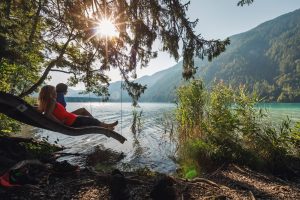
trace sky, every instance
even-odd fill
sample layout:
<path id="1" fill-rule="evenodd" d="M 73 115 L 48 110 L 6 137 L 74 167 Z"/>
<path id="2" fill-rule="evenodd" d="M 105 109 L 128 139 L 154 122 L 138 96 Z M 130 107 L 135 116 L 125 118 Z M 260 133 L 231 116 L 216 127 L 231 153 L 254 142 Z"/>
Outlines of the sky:
<path id="1" fill-rule="evenodd" d="M 202 35 L 206 39 L 224 39 L 230 36 L 247 31 L 266 21 L 273 19 L 281 15 L 295 10 L 300 8 L 300 0 L 254 0 L 254 3 L 249 6 L 238 7 L 237 4 L 238 0 L 192 0 L 187 13 L 188 18 L 193 21 L 194 20 L 199 19 L 198 25 L 195 29 L 197 33 Z M 145 75 L 151 75 L 159 71 L 166 69 L 175 65 L 177 62 L 166 53 L 159 51 L 161 48 L 160 42 L 156 42 L 153 49 L 158 51 L 158 58 L 151 60 L 147 67 L 142 69 L 137 69 L 137 74 L 139 78 Z M 52 78 L 49 84 L 55 85 L 60 82 L 66 82 L 67 78 L 67 75 L 62 73 L 52 72 L 50 74 Z M 112 81 L 112 82 L 120 80 L 122 79 L 118 71 L 115 70 L 108 73 Z M 72 89 L 84 89 L 83 85 L 80 84 Z"/>

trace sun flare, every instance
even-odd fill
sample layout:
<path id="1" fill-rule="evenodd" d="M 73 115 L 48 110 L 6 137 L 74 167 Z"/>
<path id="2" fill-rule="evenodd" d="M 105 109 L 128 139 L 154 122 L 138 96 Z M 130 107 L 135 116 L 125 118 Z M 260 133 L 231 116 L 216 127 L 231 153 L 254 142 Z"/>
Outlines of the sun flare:
<path id="1" fill-rule="evenodd" d="M 105 18 L 101 20 L 100 20 L 96 28 L 96 34 L 100 36 L 101 37 L 116 37 L 118 36 L 118 32 L 116 27 L 112 20 Z"/>

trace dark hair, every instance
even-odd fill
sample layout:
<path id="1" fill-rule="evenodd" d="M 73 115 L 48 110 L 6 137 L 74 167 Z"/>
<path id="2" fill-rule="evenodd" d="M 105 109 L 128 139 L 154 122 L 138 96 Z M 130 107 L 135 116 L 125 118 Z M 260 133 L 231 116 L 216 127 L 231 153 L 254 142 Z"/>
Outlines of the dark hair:
<path id="1" fill-rule="evenodd" d="M 67 85 L 63 83 L 60 83 L 56 85 L 56 92 L 58 93 L 63 92 L 67 92 L 68 86 Z"/>

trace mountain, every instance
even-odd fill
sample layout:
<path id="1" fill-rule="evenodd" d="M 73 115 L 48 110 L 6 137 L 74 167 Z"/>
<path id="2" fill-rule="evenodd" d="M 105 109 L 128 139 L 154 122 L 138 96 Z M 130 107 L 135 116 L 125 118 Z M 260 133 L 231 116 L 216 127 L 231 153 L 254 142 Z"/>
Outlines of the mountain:
<path id="1" fill-rule="evenodd" d="M 264 23 L 249 31 L 230 37 L 231 44 L 224 53 L 211 62 L 204 65 L 198 72 L 198 76 L 202 77 L 207 84 L 211 84 L 215 79 L 219 80 L 221 79 L 230 84 L 236 86 L 243 83 L 250 91 L 254 90 L 267 101 L 300 102 L 300 8 L 296 11 L 286 14 Z"/>
<path id="2" fill-rule="evenodd" d="M 207 85 L 211 85 L 216 80 L 221 80 L 234 86 L 238 86 L 243 83 L 250 91 L 254 90 L 267 101 L 292 102 L 300 102 L 300 9 L 299 9 L 278 17 L 272 20 L 266 22 L 246 32 L 231 36 L 231 44 L 227 47 L 226 51 L 216 58 L 211 63 L 205 60 L 195 59 L 195 64 L 198 68 L 196 78 L 202 78 Z M 175 98 L 175 88 L 184 83 L 182 79 L 182 60 L 179 63 L 172 67 L 149 76 L 144 76 L 136 80 L 136 82 L 147 85 L 147 89 L 139 101 L 156 102 L 173 102 Z M 132 101 L 125 91 L 121 91 L 121 81 L 113 83 L 108 87 L 111 95 L 110 99 L 113 101 L 119 101 L 122 93 L 122 101 Z"/>
<path id="3" fill-rule="evenodd" d="M 181 77 L 182 67 L 182 60 L 179 63 L 172 67 L 165 70 L 160 71 L 150 76 L 143 76 L 135 81 L 141 84 L 148 86 L 145 92 L 141 97 L 140 101 L 153 102 L 170 102 L 174 101 L 175 93 L 174 88 L 179 85 L 182 81 Z M 115 101 L 119 101 L 121 93 L 122 93 L 122 101 L 131 101 L 131 99 L 124 90 L 121 92 L 121 82 L 119 81 L 113 83 L 109 86 L 110 100 Z"/>

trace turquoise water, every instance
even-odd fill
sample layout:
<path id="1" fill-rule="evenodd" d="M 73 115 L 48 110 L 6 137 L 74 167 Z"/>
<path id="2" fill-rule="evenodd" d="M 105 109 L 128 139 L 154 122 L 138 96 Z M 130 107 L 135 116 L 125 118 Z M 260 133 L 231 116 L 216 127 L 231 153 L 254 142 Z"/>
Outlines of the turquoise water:
<path id="1" fill-rule="evenodd" d="M 84 106 L 88 110 L 98 119 L 105 122 L 112 122 L 118 120 L 119 123 L 115 130 L 128 139 L 123 145 L 114 140 L 100 135 L 89 135 L 74 137 L 66 136 L 59 133 L 48 131 L 41 129 L 37 129 L 38 135 L 46 137 L 48 136 L 50 141 L 54 142 L 56 139 L 60 139 L 58 143 L 68 148 L 65 152 L 74 153 L 91 153 L 96 146 L 101 145 L 119 152 L 122 152 L 127 156 L 121 161 L 132 168 L 147 167 L 153 170 L 165 173 L 171 173 L 175 172 L 177 165 L 172 158 L 175 154 L 176 150 L 174 143 L 168 138 L 172 132 L 172 111 L 176 108 L 176 104 L 160 103 L 139 103 L 140 107 L 135 110 L 138 114 L 142 111 L 140 119 L 140 126 L 135 135 L 131 130 L 131 126 L 133 121 L 133 108 L 130 103 L 102 103 L 95 102 L 91 103 L 68 103 L 67 110 L 71 111 Z M 300 104 L 285 104 L 278 103 L 274 104 L 260 104 L 256 107 L 265 109 L 270 115 L 270 121 L 277 123 L 288 115 L 292 121 L 300 121 Z M 77 157 L 67 157 L 68 160 L 77 164 L 82 164 L 84 161 Z"/>
<path id="2" fill-rule="evenodd" d="M 262 103 L 257 105 L 258 108 L 262 108 L 263 109 L 270 115 L 270 119 L 275 122 L 278 122 L 284 119 L 287 119 L 287 117 L 293 122 L 300 121 L 300 103 Z"/>
<path id="3" fill-rule="evenodd" d="M 177 166 L 175 162 L 171 159 L 175 152 L 175 145 L 169 138 L 170 133 L 165 124 L 165 113 L 172 111 L 175 107 L 175 104 L 161 103 L 140 103 L 140 107 L 135 109 L 138 114 L 142 111 L 140 119 L 140 125 L 135 135 L 131 130 L 133 119 L 133 108 L 130 103 L 102 103 L 95 102 L 91 103 L 68 103 L 67 110 L 71 111 L 84 106 L 93 116 L 101 121 L 108 122 L 114 122 L 118 119 L 119 123 L 114 130 L 124 136 L 128 140 L 123 144 L 122 144 L 115 140 L 101 135 L 89 135 L 73 137 L 63 135 L 55 132 L 39 129 L 37 134 L 44 137 L 49 137 L 49 141 L 52 142 L 59 139 L 58 143 L 68 148 L 65 152 L 72 153 L 87 153 L 92 152 L 95 147 L 99 145 L 104 145 L 104 147 L 112 149 L 118 152 L 123 152 L 126 156 L 121 162 L 132 168 L 147 167 L 160 172 L 171 173 L 175 171 Z M 68 160 L 77 164 L 84 162 L 78 158 L 69 157 Z"/>

